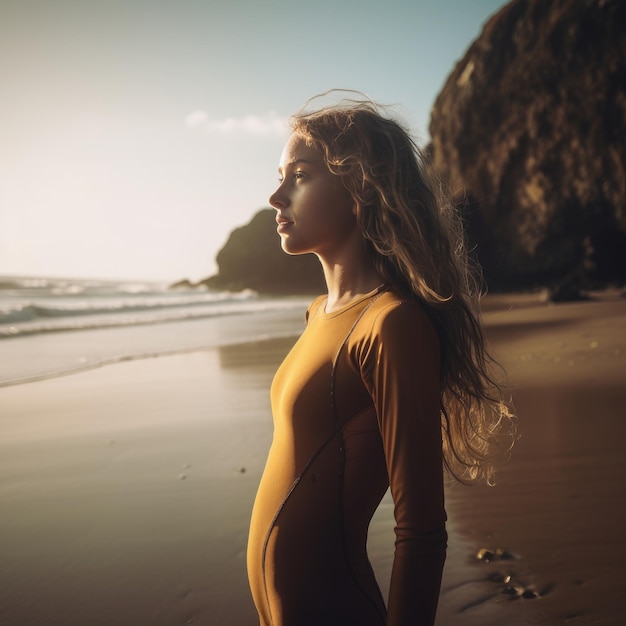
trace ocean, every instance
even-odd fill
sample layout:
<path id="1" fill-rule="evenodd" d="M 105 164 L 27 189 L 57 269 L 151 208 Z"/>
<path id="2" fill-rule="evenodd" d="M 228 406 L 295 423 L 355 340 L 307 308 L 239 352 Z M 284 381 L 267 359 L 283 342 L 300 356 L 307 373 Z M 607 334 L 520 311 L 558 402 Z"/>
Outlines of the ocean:
<path id="1" fill-rule="evenodd" d="M 124 360 L 206 349 L 219 346 L 260 341 L 276 337 L 297 336 L 303 328 L 305 311 L 312 297 L 268 297 L 249 290 L 234 293 L 209 290 L 205 288 L 170 288 L 164 283 L 94 280 L 65 278 L 0 276 L 0 386 L 22 383 L 70 373 Z"/>

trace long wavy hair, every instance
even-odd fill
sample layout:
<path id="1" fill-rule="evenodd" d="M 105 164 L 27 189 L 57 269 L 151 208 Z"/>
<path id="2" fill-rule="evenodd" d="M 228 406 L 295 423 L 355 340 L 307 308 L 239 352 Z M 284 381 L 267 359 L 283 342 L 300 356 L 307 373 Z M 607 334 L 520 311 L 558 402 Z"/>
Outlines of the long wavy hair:
<path id="1" fill-rule="evenodd" d="M 508 402 L 504 402 L 502 389 L 494 374 L 496 364 L 486 348 L 479 307 L 482 285 L 479 267 L 467 251 L 462 221 L 456 208 L 448 201 L 417 143 L 399 122 L 384 115 L 380 106 L 368 100 L 346 100 L 308 113 L 305 109 L 292 116 L 290 124 L 293 131 L 322 151 L 329 171 L 341 178 L 357 206 L 357 218 L 377 270 L 386 283 L 406 297 L 418 299 L 437 328 L 441 347 L 441 406 L 444 465 L 452 476 L 462 483 L 493 482 L 495 468 L 507 454 L 514 439 L 514 424 Z"/>

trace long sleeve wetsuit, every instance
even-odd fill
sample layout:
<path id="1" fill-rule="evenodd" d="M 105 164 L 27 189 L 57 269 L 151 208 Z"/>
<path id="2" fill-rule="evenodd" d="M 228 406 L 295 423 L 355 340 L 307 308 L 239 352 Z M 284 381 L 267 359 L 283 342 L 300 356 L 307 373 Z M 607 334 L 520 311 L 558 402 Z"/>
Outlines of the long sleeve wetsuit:
<path id="1" fill-rule="evenodd" d="M 261 626 L 427 626 L 434 622 L 446 545 L 442 466 L 439 375 L 440 357 L 437 333 L 421 306 L 387 291 L 372 293 L 335 312 L 325 313 L 323 296 L 309 306 L 306 329 L 277 371 L 271 389 L 274 436 L 253 509 L 248 546 L 248 575 Z M 389 485 L 394 503 L 396 544 L 387 608 L 366 554 L 368 524 Z"/>

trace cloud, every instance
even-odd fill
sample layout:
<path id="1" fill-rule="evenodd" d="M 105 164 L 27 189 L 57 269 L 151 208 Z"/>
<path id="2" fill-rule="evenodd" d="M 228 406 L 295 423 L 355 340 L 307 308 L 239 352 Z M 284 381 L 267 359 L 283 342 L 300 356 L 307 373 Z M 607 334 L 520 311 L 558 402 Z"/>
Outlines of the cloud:
<path id="1" fill-rule="evenodd" d="M 192 128 L 201 126 L 207 123 L 209 118 L 206 112 L 197 110 L 191 113 L 187 116 L 186 121 L 187 125 Z"/>
<path id="2" fill-rule="evenodd" d="M 198 110 L 189 114 L 186 119 L 186 123 L 190 128 L 203 130 L 204 132 L 226 135 L 235 133 L 257 135 L 285 134 L 288 129 L 287 120 L 278 116 L 275 112 L 271 111 L 264 115 L 248 115 L 241 117 L 228 117 L 221 119 L 212 119 L 206 111 Z"/>

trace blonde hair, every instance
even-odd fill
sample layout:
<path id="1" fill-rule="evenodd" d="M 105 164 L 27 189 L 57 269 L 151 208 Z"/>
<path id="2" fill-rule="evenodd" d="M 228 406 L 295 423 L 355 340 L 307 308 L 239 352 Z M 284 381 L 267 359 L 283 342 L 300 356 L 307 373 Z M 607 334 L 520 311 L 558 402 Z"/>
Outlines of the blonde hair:
<path id="1" fill-rule="evenodd" d="M 329 171 L 341 178 L 356 204 L 358 221 L 379 274 L 399 292 L 420 301 L 437 329 L 442 353 L 441 374 L 442 436 L 445 468 L 460 482 L 492 482 L 497 461 L 510 449 L 514 434 L 512 415 L 492 372 L 495 363 L 486 349 L 479 309 L 481 290 L 480 272 L 467 253 L 462 223 L 457 209 L 444 199 L 421 150 L 400 123 L 383 115 L 380 106 L 370 101 L 346 100 L 340 103 L 309 112 L 297 112 L 291 119 L 292 130 L 322 151 Z"/>

